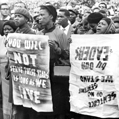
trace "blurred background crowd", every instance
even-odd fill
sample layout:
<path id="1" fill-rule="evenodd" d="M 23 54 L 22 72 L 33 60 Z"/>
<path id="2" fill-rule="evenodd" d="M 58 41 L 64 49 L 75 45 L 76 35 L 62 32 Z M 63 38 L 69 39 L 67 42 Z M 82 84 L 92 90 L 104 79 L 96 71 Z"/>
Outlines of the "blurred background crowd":
<path id="1" fill-rule="evenodd" d="M 112 34 L 119 33 L 119 0 L 0 0 L 0 34 L 5 37 L 10 33 L 35 34 L 41 34 L 48 35 L 51 40 L 49 43 L 51 50 L 53 48 L 50 59 L 53 64 L 58 58 L 58 63 L 63 63 L 63 66 L 70 66 L 69 59 L 69 45 L 71 42 L 71 34 Z M 45 117 L 47 118 L 41 117 L 37 119 L 98 119 L 100 118 L 89 117 L 87 116 L 80 118 L 76 115 L 71 114 L 67 115 L 67 110 L 70 111 L 69 104 L 69 76 L 65 77 L 59 77 L 59 82 L 56 80 L 55 82 L 51 81 L 53 96 L 53 102 L 54 112 L 59 116 L 51 118 L 49 116 Z M 11 92 L 13 91 L 8 91 L 9 84 L 6 80 L 7 73 L 8 73 L 9 66 L 8 62 L 1 62 L 5 57 L 0 58 L 0 81 L 1 91 L 0 95 L 1 107 L 3 107 L 3 113 L 8 114 L 6 116 L 11 115 L 12 105 L 13 101 L 9 103 L 8 98 L 12 95 Z M 27 114 L 27 108 L 21 107 L 18 106 L 16 110 L 19 112 L 16 118 L 11 118 L 14 119 L 35 119 L 36 113 L 31 110 L 30 109 L 29 118 L 22 118 L 21 114 Z M 64 80 L 63 79 L 67 82 L 60 83 L 60 79 Z M 5 48 L 7 46 L 7 41 L 4 41 Z M 59 58 L 64 60 L 67 62 L 63 62 L 61 59 L 59 62 Z M 50 69 L 52 74 L 53 70 L 54 69 Z M 3 119 L 10 119 L 7 117 Z M 55 65 L 51 65 L 52 68 Z M 7 54 L 5 51 L 5 55 Z"/>

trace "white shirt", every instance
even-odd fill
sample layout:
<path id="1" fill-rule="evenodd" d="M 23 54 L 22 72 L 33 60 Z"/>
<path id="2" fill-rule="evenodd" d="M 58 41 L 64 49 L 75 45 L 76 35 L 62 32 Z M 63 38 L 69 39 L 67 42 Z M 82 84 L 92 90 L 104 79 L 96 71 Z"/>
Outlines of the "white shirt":
<path id="1" fill-rule="evenodd" d="M 0 20 L 6 20 L 10 20 L 10 16 L 8 16 L 4 19 L 3 18 L 0 12 Z"/>
<path id="2" fill-rule="evenodd" d="M 60 29 L 63 30 L 66 35 L 67 35 L 70 25 L 69 23 L 65 28 L 62 27 L 62 25 Z"/>
<path id="3" fill-rule="evenodd" d="M 68 22 L 68 24 L 65 28 L 61 26 L 60 25 L 60 29 L 63 30 L 66 35 L 67 35 L 69 28 L 71 24 L 69 20 Z"/>

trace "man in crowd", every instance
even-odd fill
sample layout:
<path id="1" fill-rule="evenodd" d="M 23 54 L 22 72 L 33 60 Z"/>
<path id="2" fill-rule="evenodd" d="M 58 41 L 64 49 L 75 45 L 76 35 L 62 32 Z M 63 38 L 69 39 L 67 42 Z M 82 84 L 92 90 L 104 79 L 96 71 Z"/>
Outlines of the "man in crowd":
<path id="1" fill-rule="evenodd" d="M 68 95 L 69 97 L 68 86 L 68 81 L 67 79 L 64 83 L 63 75 L 62 78 L 54 74 L 58 74 L 57 73 L 55 69 L 55 65 L 58 59 L 60 58 L 67 59 L 68 57 L 68 53 L 66 51 L 69 47 L 69 43 L 67 39 L 67 37 L 64 32 L 57 27 L 55 26 L 55 22 L 57 17 L 57 13 L 55 8 L 51 5 L 45 5 L 41 6 L 39 17 L 39 22 L 44 28 L 41 32 L 40 34 L 48 35 L 49 37 L 50 53 L 50 72 L 51 88 L 52 94 L 53 108 L 53 112 L 49 114 L 50 113 L 46 112 L 42 114 L 40 112 L 39 119 L 54 119 L 56 115 L 57 119 L 65 119 L 65 115 L 66 113 L 69 109 L 69 102 Z M 60 73 L 59 71 L 58 73 Z"/>
<path id="2" fill-rule="evenodd" d="M 27 9 L 27 7 L 25 3 L 21 1 L 17 1 L 19 2 L 15 2 L 13 5 L 13 9 L 11 11 L 11 18 L 15 19 L 14 18 L 14 13 L 16 9 L 24 8 Z"/>
<path id="3" fill-rule="evenodd" d="M 68 10 L 64 9 L 59 9 L 57 21 L 60 26 L 59 27 L 60 29 L 64 31 L 64 33 L 68 36 L 66 37 L 70 38 L 73 30 L 73 28 L 69 20 L 70 15 Z"/>
<path id="4" fill-rule="evenodd" d="M 103 2 L 99 4 L 100 11 L 101 10 L 103 10 L 107 11 L 107 7 L 106 3 Z"/>
<path id="5" fill-rule="evenodd" d="M 73 9 L 69 9 L 70 16 L 69 19 L 72 25 L 75 21 L 77 16 L 77 11 Z"/>
<path id="6" fill-rule="evenodd" d="M 108 14 L 108 11 L 107 4 L 103 2 L 102 2 L 99 4 L 100 12 L 101 13 L 105 16 L 109 15 Z"/>
<path id="7" fill-rule="evenodd" d="M 34 32 L 30 27 L 28 23 L 29 22 L 31 17 L 28 11 L 26 11 L 28 10 L 24 8 L 20 8 L 15 10 L 15 14 L 14 19 L 16 24 L 18 28 L 17 27 L 16 33 L 21 33 L 30 34 L 34 34 Z"/>
<path id="8" fill-rule="evenodd" d="M 15 9 L 15 14 L 14 14 L 15 16 L 14 17 L 15 23 L 18 28 L 16 29 L 16 33 L 29 34 L 35 34 L 35 33 L 30 27 L 28 23 L 28 22 L 30 19 L 30 15 L 28 11 L 26 10 L 28 9 L 22 8 L 17 8 L 19 9 Z M 15 107 L 17 113 L 14 115 L 13 114 L 14 119 L 27 119 L 25 118 L 30 119 L 34 119 L 36 115 L 35 111 L 33 111 L 33 110 L 22 106 L 14 105 L 13 108 Z M 10 100 L 12 100 L 12 97 L 10 97 Z M 10 92 L 12 92 L 11 90 Z M 11 94 L 10 96 L 12 96 Z M 13 103 L 12 101 L 11 103 Z"/>
<path id="9" fill-rule="evenodd" d="M 0 6 L 0 20 L 9 20 L 10 18 L 10 8 L 7 3 L 2 3 Z"/>
<path id="10" fill-rule="evenodd" d="M 21 1 L 19 1 L 14 4 L 14 9 L 23 8 L 27 9 L 27 7 L 25 3 Z"/>
<path id="11" fill-rule="evenodd" d="M 10 19 L 10 9 L 7 3 L 3 3 L 1 4 L 0 5 L 0 34 L 2 34 L 2 28 L 5 21 Z"/>

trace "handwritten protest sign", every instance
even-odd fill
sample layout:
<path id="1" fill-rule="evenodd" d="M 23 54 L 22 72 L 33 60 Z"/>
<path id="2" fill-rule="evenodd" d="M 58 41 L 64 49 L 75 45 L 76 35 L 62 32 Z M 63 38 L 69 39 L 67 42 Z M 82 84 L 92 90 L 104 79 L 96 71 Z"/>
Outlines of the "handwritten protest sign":
<path id="1" fill-rule="evenodd" d="M 53 110 L 52 107 L 52 102 L 51 89 L 49 77 L 49 53 L 48 36 L 38 35 L 17 34 L 9 34 L 7 39 L 8 41 L 8 55 L 10 58 L 10 69 L 12 74 L 13 92 L 13 101 L 15 105 L 22 105 L 25 107 L 32 108 L 38 112 L 49 112 Z"/>
<path id="2" fill-rule="evenodd" d="M 72 35 L 72 42 L 70 48 L 70 60 L 71 64 L 70 79 L 70 87 L 69 89 L 71 94 L 70 99 L 71 111 L 78 113 L 84 114 L 85 115 L 89 115 L 104 118 L 112 117 L 114 118 L 118 118 L 119 116 L 119 111 L 117 101 L 117 90 L 115 86 L 115 82 L 119 79 L 119 40 L 117 39 L 119 35 Z"/>

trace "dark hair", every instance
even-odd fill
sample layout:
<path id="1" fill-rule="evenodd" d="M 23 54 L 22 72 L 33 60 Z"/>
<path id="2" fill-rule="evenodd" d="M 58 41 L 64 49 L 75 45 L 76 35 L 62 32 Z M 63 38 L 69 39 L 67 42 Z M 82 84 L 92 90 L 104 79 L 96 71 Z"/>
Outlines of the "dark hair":
<path id="1" fill-rule="evenodd" d="M 48 11 L 49 14 L 53 16 L 53 20 L 52 18 L 53 22 L 55 22 L 57 17 L 57 13 L 56 8 L 52 5 L 42 5 L 41 4 L 40 9 L 44 9 Z"/>
<path id="2" fill-rule="evenodd" d="M 65 16 L 69 17 L 70 15 L 69 11 L 65 9 L 59 9 L 60 12 L 64 12 L 65 14 Z"/>
<path id="3" fill-rule="evenodd" d="M 87 17 L 88 23 L 94 23 L 98 24 L 101 19 L 105 17 L 100 13 L 98 12 L 94 12 L 92 13 Z"/>
<path id="4" fill-rule="evenodd" d="M 100 3 L 99 6 L 102 4 L 106 6 L 104 7 L 107 8 L 107 7 L 106 3 Z"/>
<path id="5" fill-rule="evenodd" d="M 0 10 L 3 5 L 7 5 L 8 7 L 8 4 L 7 3 L 4 3 L 0 4 Z"/>

